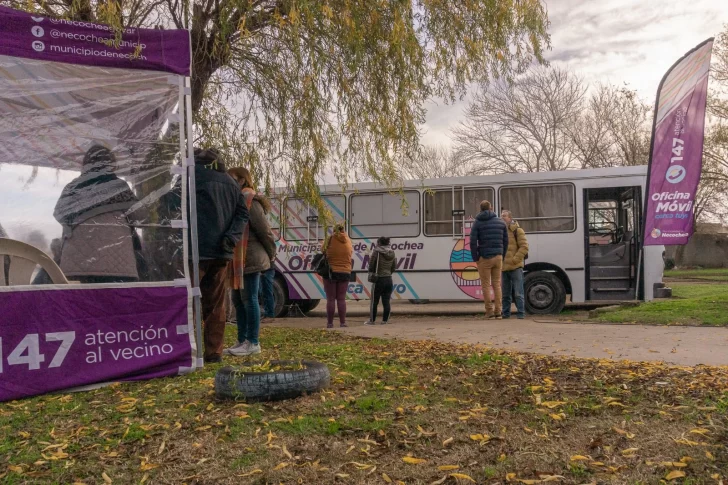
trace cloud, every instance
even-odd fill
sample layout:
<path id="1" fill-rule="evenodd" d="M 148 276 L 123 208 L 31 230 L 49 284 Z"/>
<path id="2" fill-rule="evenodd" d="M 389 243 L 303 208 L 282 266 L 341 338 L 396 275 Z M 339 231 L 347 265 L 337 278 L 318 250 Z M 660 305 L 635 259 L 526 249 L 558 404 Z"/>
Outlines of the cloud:
<path id="1" fill-rule="evenodd" d="M 554 65 L 577 72 L 589 83 L 627 85 L 649 103 L 653 102 L 661 78 L 674 62 L 696 45 L 709 37 L 719 34 L 728 20 L 728 0 L 691 0 L 687 2 L 680 0 L 546 0 L 551 25 L 549 31 L 552 37 L 552 50 L 546 53 L 547 59 Z M 462 119 L 467 102 L 460 102 L 450 105 L 441 102 L 433 101 L 427 105 L 428 111 L 424 130 L 423 143 L 431 145 L 450 145 L 449 133 Z"/>

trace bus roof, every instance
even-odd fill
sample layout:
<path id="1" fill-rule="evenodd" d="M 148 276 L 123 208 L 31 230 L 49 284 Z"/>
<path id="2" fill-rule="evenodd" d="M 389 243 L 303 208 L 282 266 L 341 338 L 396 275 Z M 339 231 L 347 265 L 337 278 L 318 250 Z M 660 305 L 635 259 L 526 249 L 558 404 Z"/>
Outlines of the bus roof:
<path id="1" fill-rule="evenodd" d="M 448 186 L 468 186 L 488 184 L 535 183 L 549 183 L 573 180 L 602 178 L 637 177 L 647 177 L 647 165 L 619 167 L 545 172 L 513 173 L 494 175 L 482 175 L 458 177 L 435 178 L 420 180 L 407 180 L 403 182 L 402 187 L 407 188 L 426 188 Z M 343 191 L 397 190 L 397 186 L 388 187 L 384 185 L 371 182 L 350 183 Z M 321 192 L 326 193 L 342 192 L 342 187 L 337 184 L 320 185 Z M 289 191 L 277 189 L 273 192 L 280 194 Z"/>

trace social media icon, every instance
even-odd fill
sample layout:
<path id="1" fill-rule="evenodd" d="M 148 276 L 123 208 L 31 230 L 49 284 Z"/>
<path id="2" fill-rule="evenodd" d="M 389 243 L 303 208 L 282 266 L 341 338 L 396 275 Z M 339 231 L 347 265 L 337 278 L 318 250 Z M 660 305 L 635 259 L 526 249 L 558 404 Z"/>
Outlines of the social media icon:
<path id="1" fill-rule="evenodd" d="M 39 23 L 43 21 L 44 19 L 43 17 L 39 17 L 31 16 L 32 20 Z"/>
<path id="2" fill-rule="evenodd" d="M 668 168 L 666 175 L 666 179 L 669 183 L 676 184 L 680 182 L 685 178 L 687 173 L 686 169 L 682 166 L 678 165 L 673 165 Z"/>
<path id="3" fill-rule="evenodd" d="M 34 41 L 32 44 L 32 48 L 37 52 L 43 52 L 45 48 L 45 44 L 41 41 Z"/>
<path id="4" fill-rule="evenodd" d="M 44 29 L 40 26 L 34 26 L 31 30 L 32 34 L 36 37 L 41 38 L 39 37 L 43 37 L 44 33 Z"/>

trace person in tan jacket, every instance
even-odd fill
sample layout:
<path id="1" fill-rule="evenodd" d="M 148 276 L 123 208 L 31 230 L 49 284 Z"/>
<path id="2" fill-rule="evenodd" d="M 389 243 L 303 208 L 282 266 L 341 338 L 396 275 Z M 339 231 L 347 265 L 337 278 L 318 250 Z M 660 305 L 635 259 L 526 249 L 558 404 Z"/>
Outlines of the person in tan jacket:
<path id="1" fill-rule="evenodd" d="M 346 327 L 346 296 L 352 268 L 353 246 L 346 232 L 343 224 L 337 224 L 332 235 L 325 240 L 323 251 L 327 258 L 330 269 L 329 276 L 324 278 L 324 288 L 326 293 L 327 307 L 327 328 L 333 328 L 335 310 L 338 306 L 338 312 L 340 327 Z"/>
<path id="2" fill-rule="evenodd" d="M 502 318 L 506 319 L 510 318 L 512 298 L 514 294 L 517 311 L 517 319 L 523 319 L 525 315 L 524 276 L 523 272 L 524 262 L 528 254 L 528 244 L 525 232 L 512 217 L 512 213 L 507 210 L 502 210 L 501 217 L 507 226 L 508 232 L 508 246 L 502 269 Z"/>

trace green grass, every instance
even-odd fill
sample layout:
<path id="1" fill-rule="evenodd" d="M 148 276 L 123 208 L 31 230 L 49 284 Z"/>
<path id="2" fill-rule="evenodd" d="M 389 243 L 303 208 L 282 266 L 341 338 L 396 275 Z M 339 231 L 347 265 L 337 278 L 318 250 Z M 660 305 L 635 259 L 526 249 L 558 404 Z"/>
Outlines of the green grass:
<path id="1" fill-rule="evenodd" d="M 703 269 L 681 270 L 673 270 L 665 271 L 663 275 L 667 278 L 676 279 L 693 279 L 711 281 L 719 281 L 728 282 L 728 268 L 724 269 Z"/>
<path id="2" fill-rule="evenodd" d="M 674 298 L 668 301 L 648 302 L 633 308 L 624 308 L 599 315 L 600 321 L 619 323 L 645 323 L 670 325 L 691 324 L 717 326 L 728 326 L 728 284 L 705 284 L 676 283 L 672 284 Z"/>
<path id="3" fill-rule="evenodd" d="M 596 455 L 588 446 L 597 439 L 603 448 L 597 460 L 615 467 L 608 479 L 613 483 L 659 483 L 666 471 L 645 462 L 677 461 L 689 452 L 672 440 L 685 437 L 703 443 L 693 451 L 687 478 L 695 483 L 717 483 L 705 478 L 728 469 L 728 454 L 725 450 L 728 370 L 700 367 L 694 369 L 672 368 L 664 365 L 573 359 L 512 353 L 446 343 L 369 340 L 318 330 L 264 328 L 261 336 L 264 352 L 260 360 L 314 358 L 327 364 L 331 371 L 331 387 L 315 395 L 272 403 L 248 403 L 215 399 L 214 376 L 220 365 L 212 365 L 192 374 L 173 378 L 117 384 L 84 393 L 57 394 L 0 404 L 0 484 L 88 483 L 253 483 L 370 484 L 385 483 L 464 483 L 438 467 L 452 466 L 478 483 L 503 483 L 510 474 L 512 483 L 539 478 L 539 474 L 566 476 L 564 483 L 587 483 L 601 477 L 605 470 L 588 462 L 571 463 L 573 455 Z M 643 460 L 623 456 L 619 450 L 637 447 Z M 240 365 L 244 360 L 228 357 L 223 365 Z M 695 428 L 710 428 L 706 435 L 690 434 Z M 404 460 L 409 456 L 426 461 L 414 465 Z M 485 434 L 492 438 L 487 443 L 471 437 Z M 615 428 L 630 432 L 629 443 Z M 234 340 L 234 329 L 228 328 L 228 344 Z M 705 458 L 704 449 L 712 452 L 714 459 Z"/>

